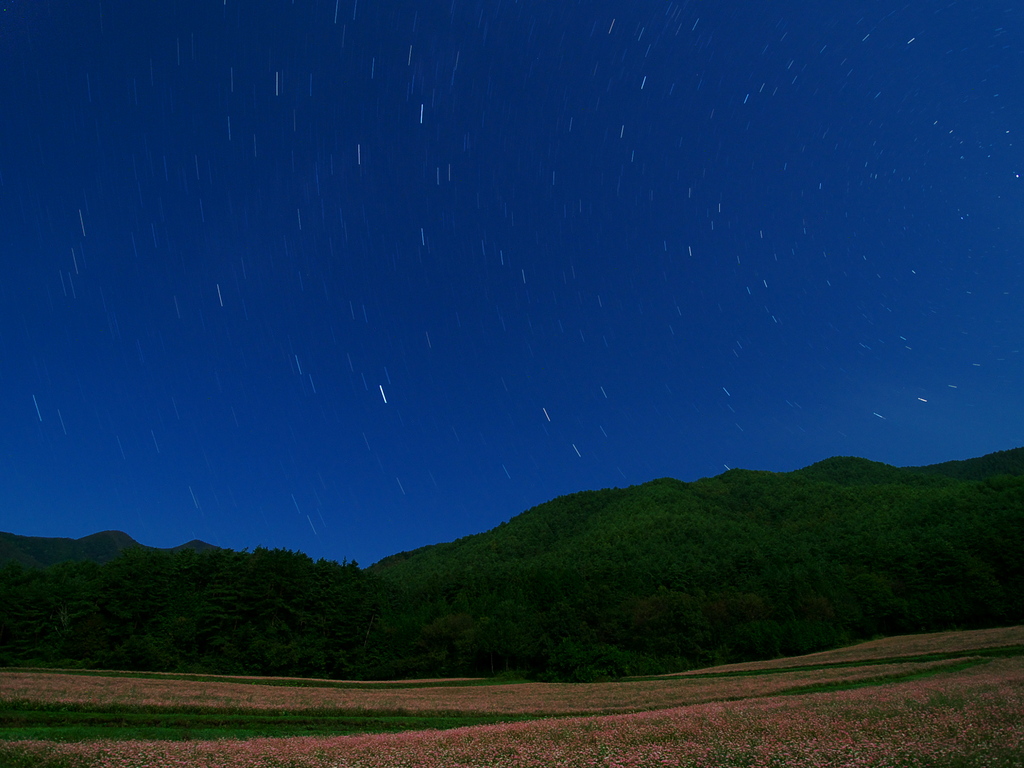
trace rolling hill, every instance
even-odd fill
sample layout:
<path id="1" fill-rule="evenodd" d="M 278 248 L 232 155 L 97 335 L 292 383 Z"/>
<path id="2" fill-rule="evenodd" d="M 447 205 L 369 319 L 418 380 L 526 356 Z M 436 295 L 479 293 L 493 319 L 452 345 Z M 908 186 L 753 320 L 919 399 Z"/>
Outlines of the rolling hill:
<path id="1" fill-rule="evenodd" d="M 26 567 L 44 567 L 67 561 L 89 561 L 102 564 L 113 560 L 124 550 L 133 547 L 144 547 L 127 534 L 120 531 L 103 531 L 77 539 L 66 538 L 21 536 L 12 533 L 0 532 L 0 567 L 10 562 L 17 562 Z M 194 540 L 167 550 L 173 552 L 183 549 L 191 549 L 199 552 L 217 548 L 212 545 L 198 540 Z"/>
<path id="2" fill-rule="evenodd" d="M 1024 448 L 969 460 L 903 469 L 854 457 L 836 457 L 787 474 L 734 469 L 690 484 L 667 478 L 632 487 L 570 494 L 530 509 L 491 531 L 385 558 L 370 568 L 387 587 L 394 617 L 393 638 L 404 646 L 393 655 L 412 661 L 410 669 L 484 667 L 483 661 L 533 668 L 540 664 L 565 676 L 634 671 L 653 659 L 680 665 L 811 652 L 872 635 L 1019 622 L 1024 616 Z"/>

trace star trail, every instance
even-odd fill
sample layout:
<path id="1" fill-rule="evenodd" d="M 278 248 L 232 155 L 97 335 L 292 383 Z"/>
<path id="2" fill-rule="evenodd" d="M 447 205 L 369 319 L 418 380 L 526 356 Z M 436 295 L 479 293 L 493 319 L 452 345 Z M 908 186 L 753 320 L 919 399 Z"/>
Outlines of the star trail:
<path id="1" fill-rule="evenodd" d="M 228 548 L 281 547 L 366 565 L 392 553 L 485 530 L 553 496 L 670 476 L 689 481 L 734 467 L 786 471 L 838 454 L 912 466 L 974 456 L 1023 444 L 1024 144 L 1024 11 L 1006 2 L 812 3 L 514 1 L 425 3 L 379 0 L 180 0 L 170 3 L 11 0 L 0 10 L 0 529 L 24 535 L 76 537 L 116 528 L 151 546 L 173 546 L 196 537 Z"/>

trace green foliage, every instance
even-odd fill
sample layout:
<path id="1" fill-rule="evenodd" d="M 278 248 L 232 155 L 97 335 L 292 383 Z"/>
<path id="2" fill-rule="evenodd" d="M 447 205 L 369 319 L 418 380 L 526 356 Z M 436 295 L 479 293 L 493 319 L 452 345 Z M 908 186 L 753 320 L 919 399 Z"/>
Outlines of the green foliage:
<path id="1" fill-rule="evenodd" d="M 619 678 L 629 675 L 641 675 L 647 673 L 645 659 L 615 646 L 603 643 L 583 643 L 567 639 L 558 644 L 548 655 L 542 679 L 569 682 L 593 682 Z"/>
<path id="2" fill-rule="evenodd" d="M 103 566 L 88 562 L 65 562 L 43 570 L 28 570 L 13 562 L 0 570 L 0 593 L 5 609 L 0 622 L 0 663 L 8 665 L 79 666 L 95 668 L 333 677 L 359 676 L 362 672 L 365 640 L 376 605 L 370 576 L 354 563 L 314 562 L 306 555 L 282 550 L 258 549 L 253 553 L 214 549 L 202 552 L 186 549 L 174 552 L 133 548 Z"/>
<path id="3" fill-rule="evenodd" d="M 582 680 L 636 673 L 633 668 L 670 671 L 711 663 L 809 653 L 874 635 L 1008 624 L 1024 620 L 1024 478 L 1005 471 L 1024 463 L 1024 449 L 968 461 L 905 470 L 857 458 L 835 458 L 789 474 L 735 470 L 690 484 L 668 478 L 629 488 L 571 494 L 530 510 L 489 532 L 385 559 L 374 566 L 390 597 L 382 622 L 391 658 L 420 657 L 419 670 L 484 674 L 505 668 L 529 669 L 544 679 Z M 457 614 L 466 630 L 457 655 L 452 646 L 433 668 L 421 651 L 430 644 L 422 632 L 435 633 Z"/>
<path id="4" fill-rule="evenodd" d="M 155 550 L 131 547 L 109 563 L 63 562 L 41 570 L 10 563 L 0 570 L 0 664 L 367 679 L 497 675 L 514 671 L 544 678 L 577 681 L 674 671 L 715 663 L 807 653 L 878 635 L 1015 624 L 1024 621 L 1024 476 L 1006 472 L 1024 465 L 1024 448 L 967 461 L 905 470 L 855 458 L 834 458 L 788 474 L 734 470 L 689 484 L 666 478 L 634 487 L 572 494 L 535 507 L 486 533 L 390 557 L 367 570 L 282 550 Z"/>
<path id="5" fill-rule="evenodd" d="M 951 461 L 927 466 L 906 468 L 911 471 L 931 475 L 941 475 L 961 480 L 970 480 L 979 481 L 997 477 L 1002 475 L 1017 476 L 1024 475 L 1024 449 L 1018 448 L 988 454 L 984 456 L 960 461 Z"/>

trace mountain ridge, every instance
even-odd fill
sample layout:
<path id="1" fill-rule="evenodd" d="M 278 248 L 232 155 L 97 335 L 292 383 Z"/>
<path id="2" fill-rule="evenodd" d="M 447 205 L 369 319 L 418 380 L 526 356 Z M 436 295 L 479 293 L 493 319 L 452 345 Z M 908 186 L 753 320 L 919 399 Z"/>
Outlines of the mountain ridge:
<path id="1" fill-rule="evenodd" d="M 368 567 L 373 570 L 385 569 L 425 551 L 438 547 L 445 547 L 491 533 L 560 499 L 584 498 L 586 494 L 621 492 L 654 484 L 671 484 L 675 487 L 686 487 L 720 478 L 747 476 L 789 476 L 815 482 L 829 482 L 845 486 L 875 486 L 895 483 L 926 487 L 947 485 L 964 480 L 981 480 L 1000 475 L 1024 475 L 1024 446 L 961 460 L 947 461 L 929 465 L 899 467 L 855 456 L 833 456 L 792 471 L 780 472 L 734 468 L 720 474 L 688 482 L 669 477 L 657 478 L 632 486 L 579 491 L 554 498 L 522 512 L 486 531 L 461 537 L 452 541 L 430 544 L 385 556 Z M 169 548 L 159 548 L 142 545 L 125 532 L 109 529 L 78 538 L 25 536 L 9 532 L 0 532 L 0 567 L 14 560 L 27 567 L 44 567 L 65 561 L 85 560 L 103 564 L 115 558 L 124 550 L 134 546 L 171 552 L 189 548 L 199 552 L 218 547 L 197 539 Z"/>
<path id="2" fill-rule="evenodd" d="M 199 552 L 217 548 L 216 546 L 196 539 L 174 547 L 166 548 L 149 547 L 138 542 L 125 532 L 118 530 L 106 530 L 78 538 L 25 536 L 8 532 L 0 532 L 0 568 L 10 562 L 17 562 L 26 567 L 43 568 L 62 562 L 73 561 L 88 561 L 103 564 L 114 559 L 127 549 L 137 547 L 149 550 L 172 552 L 189 549 Z"/>
<path id="3" fill-rule="evenodd" d="M 373 570 L 385 569 L 418 554 L 439 547 L 447 547 L 493 533 L 527 516 L 535 515 L 556 501 L 567 499 L 584 501 L 588 494 L 613 494 L 655 485 L 680 489 L 693 487 L 725 478 L 777 478 L 788 477 L 811 482 L 825 482 L 848 487 L 882 486 L 894 484 L 924 487 L 951 486 L 962 480 L 982 480 L 1002 475 L 1024 476 L 1024 446 L 962 460 L 948 461 L 930 465 L 899 467 L 858 457 L 834 456 L 799 469 L 786 472 L 733 468 L 721 474 L 688 482 L 669 477 L 658 478 L 631 486 L 579 491 L 561 496 L 535 506 L 486 531 L 461 537 L 451 542 L 435 543 L 387 556 L 369 566 Z"/>

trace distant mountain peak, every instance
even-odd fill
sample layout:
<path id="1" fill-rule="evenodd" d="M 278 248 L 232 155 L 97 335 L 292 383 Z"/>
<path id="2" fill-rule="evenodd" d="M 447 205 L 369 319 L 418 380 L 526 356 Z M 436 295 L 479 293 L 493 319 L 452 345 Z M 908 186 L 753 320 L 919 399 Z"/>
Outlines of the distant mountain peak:
<path id="1" fill-rule="evenodd" d="M 90 561 L 102 564 L 113 560 L 124 550 L 135 547 L 153 550 L 158 548 L 142 545 L 125 532 L 117 530 L 106 530 L 78 538 L 21 536 L 13 533 L 0 532 L 0 567 L 12 561 L 27 567 L 40 568 L 67 561 Z M 218 547 L 196 539 L 166 551 L 178 551 L 184 549 L 203 551 Z"/>
<path id="2" fill-rule="evenodd" d="M 119 530 L 106 530 L 75 539 L 73 541 L 81 542 L 102 541 L 111 541 L 116 543 L 124 548 L 132 546 L 142 546 L 128 534 Z"/>

